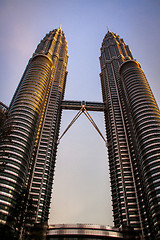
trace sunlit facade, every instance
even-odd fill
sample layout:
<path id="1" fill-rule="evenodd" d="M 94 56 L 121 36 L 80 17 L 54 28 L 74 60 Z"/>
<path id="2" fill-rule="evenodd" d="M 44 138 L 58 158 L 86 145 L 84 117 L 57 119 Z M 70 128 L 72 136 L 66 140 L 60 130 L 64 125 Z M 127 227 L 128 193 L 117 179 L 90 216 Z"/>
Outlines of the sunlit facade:
<path id="1" fill-rule="evenodd" d="M 70 238 L 80 239 L 84 238 L 93 239 L 133 239 L 129 235 L 125 236 L 127 229 L 136 235 L 134 239 L 139 239 L 139 233 L 146 240 L 160 239 L 160 113 L 157 105 L 146 78 L 138 62 L 135 61 L 129 48 L 119 36 L 109 31 L 106 35 L 102 44 L 100 61 L 101 65 L 101 79 L 103 103 L 63 100 L 67 73 L 68 52 L 66 39 L 62 30 L 59 28 L 49 32 L 39 44 L 28 64 L 8 109 L 8 117 L 5 125 L 12 126 L 10 135 L 2 140 L 0 144 L 0 166 L 4 166 L 0 170 L 0 223 L 5 223 L 16 205 L 17 197 L 21 195 L 22 190 L 26 187 L 29 194 L 27 197 L 32 199 L 35 211 L 30 222 L 47 226 L 53 181 L 61 115 L 63 109 L 85 111 L 103 111 L 105 116 L 110 172 L 114 222 L 115 228 L 102 226 L 80 225 L 52 226 L 48 227 L 47 239 L 68 238 L 70 233 L 74 233 Z"/>
<path id="2" fill-rule="evenodd" d="M 12 131 L 9 138 L 4 139 L 1 144 L 0 152 L 1 156 L 1 162 L 5 164 L 5 167 L 0 176 L 0 221 L 4 224 L 7 220 L 7 215 L 12 214 L 12 210 L 15 206 L 17 197 L 22 190 L 26 185 L 29 189 L 30 195 L 33 199 L 33 203 L 36 208 L 36 215 L 33 217 L 34 221 L 41 222 L 48 220 L 49 209 L 53 178 L 57 146 L 57 142 L 61 116 L 61 102 L 63 98 L 67 73 L 66 69 L 68 56 L 67 49 L 67 43 L 63 32 L 60 28 L 50 32 L 40 43 L 28 64 L 17 89 L 8 110 L 8 121 L 12 126 Z"/>
<path id="3" fill-rule="evenodd" d="M 109 158 L 110 176 L 112 196 L 114 223 L 117 228 L 123 225 L 131 226 L 136 230 L 141 233 L 143 238 L 148 239 L 160 239 L 160 112 L 146 78 L 138 62 L 135 61 L 129 48 L 119 36 L 109 31 L 104 38 L 102 45 L 100 61 L 101 65 L 101 80 L 103 99 L 105 106 L 105 116 Z"/>

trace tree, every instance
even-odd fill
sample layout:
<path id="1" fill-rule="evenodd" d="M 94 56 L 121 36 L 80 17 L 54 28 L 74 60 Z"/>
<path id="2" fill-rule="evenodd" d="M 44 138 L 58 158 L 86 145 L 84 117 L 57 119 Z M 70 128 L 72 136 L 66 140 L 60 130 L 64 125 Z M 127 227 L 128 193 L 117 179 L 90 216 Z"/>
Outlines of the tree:
<path id="1" fill-rule="evenodd" d="M 30 232 L 32 220 L 32 218 L 35 213 L 35 207 L 34 207 L 32 198 L 27 197 L 29 196 L 27 187 L 24 187 L 16 200 L 16 204 L 12 211 L 11 211 L 10 215 L 7 220 L 7 224 L 13 231 L 13 236 L 16 236 L 18 240 L 19 239 L 30 239 Z"/>
<path id="2" fill-rule="evenodd" d="M 35 213 L 35 207 L 34 207 L 32 198 L 28 198 L 28 190 L 25 186 L 25 188 L 23 188 L 16 201 L 16 204 L 14 208 L 10 211 L 10 215 L 8 216 L 6 224 L 0 224 L 0 240 L 30 240 L 31 238 L 33 223 L 32 225 L 32 220 L 33 216 Z"/>
<path id="3" fill-rule="evenodd" d="M 18 236 L 16 236 L 16 234 L 12 228 L 8 225 L 7 224 L 3 225 L 5 224 L 0 224 L 0 239 L 3 240 L 18 240 Z"/>
<path id="4" fill-rule="evenodd" d="M 0 141 L 4 140 L 3 139 L 8 137 L 11 132 L 11 125 L 6 123 L 6 122 L 8 118 L 8 107 L 1 102 L 0 103 Z"/>

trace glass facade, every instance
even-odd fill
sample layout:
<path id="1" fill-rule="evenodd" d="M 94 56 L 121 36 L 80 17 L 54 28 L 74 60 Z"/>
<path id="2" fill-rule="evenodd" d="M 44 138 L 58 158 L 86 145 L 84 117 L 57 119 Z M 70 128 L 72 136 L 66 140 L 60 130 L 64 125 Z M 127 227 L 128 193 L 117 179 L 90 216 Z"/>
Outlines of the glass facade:
<path id="1" fill-rule="evenodd" d="M 160 166 L 159 161 L 160 157 L 159 153 L 160 133 L 160 112 L 145 76 L 139 64 L 133 59 L 132 54 L 128 47 L 120 37 L 113 33 L 108 31 L 104 39 L 102 44 L 100 61 L 101 63 L 101 80 L 103 99 L 105 106 L 105 114 L 106 128 L 108 143 L 109 160 L 113 207 L 114 223 L 116 227 L 123 225 L 131 226 L 136 230 L 141 233 L 143 238 L 148 239 L 159 239 L 160 209 L 160 196 L 157 190 L 159 189 L 160 174 L 159 170 Z"/>
<path id="2" fill-rule="evenodd" d="M 104 111 L 108 146 L 110 174 L 114 222 L 116 228 L 94 225 L 55 225 L 48 228 L 47 239 L 87 239 L 139 239 L 139 234 L 146 240 L 160 239 L 160 112 L 146 78 L 138 62 L 135 61 L 129 48 L 119 36 L 109 31 L 102 42 L 100 62 L 101 66 L 101 80 L 103 103 L 79 101 L 63 101 L 67 72 L 68 49 L 66 39 L 62 30 L 58 28 L 50 32 L 42 39 L 28 64 L 8 109 L 8 115 L 5 125 L 12 126 L 9 137 L 4 137 L 0 143 L 0 163 L 2 167 L 0 177 L 0 223 L 6 223 L 7 217 L 11 215 L 19 195 L 27 188 L 28 198 L 32 198 L 35 211 L 30 222 L 40 224 L 47 223 L 48 219 L 55 165 L 57 146 L 62 109 L 79 110 L 84 103 L 87 111 Z"/>
<path id="3" fill-rule="evenodd" d="M 32 197 L 34 205 L 36 208 L 36 216 L 32 216 L 34 221 L 47 221 L 49 212 L 50 201 L 54 170 L 58 135 L 61 116 L 61 102 L 63 98 L 66 78 L 67 73 L 66 69 L 68 56 L 67 51 L 67 43 L 64 34 L 60 28 L 50 32 L 40 43 L 28 64 L 17 89 L 8 110 L 8 116 L 7 123 L 12 126 L 12 130 L 10 136 L 1 142 L 0 151 L 1 161 L 5 163 L 5 167 L 0 177 L 0 222 L 5 223 L 9 214 L 11 213 L 16 203 L 16 199 L 21 191 L 26 185 L 29 189 L 29 195 Z"/>

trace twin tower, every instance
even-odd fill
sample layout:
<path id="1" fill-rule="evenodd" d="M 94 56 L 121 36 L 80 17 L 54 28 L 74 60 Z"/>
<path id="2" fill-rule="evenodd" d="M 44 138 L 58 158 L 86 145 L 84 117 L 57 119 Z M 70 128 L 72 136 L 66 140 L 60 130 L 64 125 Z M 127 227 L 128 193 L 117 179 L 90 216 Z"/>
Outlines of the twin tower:
<path id="1" fill-rule="evenodd" d="M 130 226 L 140 233 L 143 239 L 160 239 L 160 112 L 146 78 L 138 62 L 134 60 L 130 49 L 118 35 L 108 31 L 102 43 L 100 60 L 101 68 L 101 75 L 100 73 L 103 99 L 103 103 L 88 102 L 85 106 L 85 110 L 104 111 L 106 130 L 111 183 L 114 223 L 115 227 L 126 226 Z M 32 57 L 29 61 L 25 71 L 14 95 L 8 110 L 8 118 L 6 124 L 12 125 L 12 129 L 9 138 L 4 138 L 0 144 L 0 160 L 4 167 L 0 174 L 0 221 L 5 224 L 8 218 L 15 206 L 18 198 L 24 188 L 28 190 L 28 198 L 31 198 L 36 209 L 36 212 L 32 219 L 34 223 L 42 223 L 48 220 L 56 156 L 58 138 L 62 111 L 64 108 L 71 109 L 77 109 L 82 107 L 79 101 L 63 101 L 67 74 L 67 64 L 68 56 L 66 39 L 62 30 L 59 28 L 52 31 L 44 37 L 41 41 Z"/>

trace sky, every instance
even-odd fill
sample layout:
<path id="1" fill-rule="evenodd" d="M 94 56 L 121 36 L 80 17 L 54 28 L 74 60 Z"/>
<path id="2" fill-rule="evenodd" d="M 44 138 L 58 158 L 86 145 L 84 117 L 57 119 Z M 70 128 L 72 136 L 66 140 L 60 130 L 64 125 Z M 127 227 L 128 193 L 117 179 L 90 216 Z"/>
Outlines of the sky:
<path id="1" fill-rule="evenodd" d="M 160 83 L 159 79 L 160 33 L 160 0 L 120 0 L 33 0 L 0 0 L 0 7 L 0 100 L 8 106 L 24 71 L 29 59 L 35 50 L 37 45 L 47 32 L 59 27 L 62 23 L 62 28 L 67 38 L 69 58 L 67 68 L 68 72 L 65 99 L 68 100 L 102 101 L 100 81 L 100 67 L 99 60 L 101 43 L 107 31 L 107 27 L 113 32 L 119 35 L 129 46 L 135 59 L 140 63 L 152 89 L 158 104 L 160 105 L 160 98 L 159 89 Z M 113 226 L 111 199 L 109 176 L 107 150 L 103 141 L 83 114 L 66 134 L 62 139 L 58 148 L 57 159 L 56 165 L 49 223 L 51 224 L 62 223 L 85 223 L 109 225 Z M 77 112 L 75 111 L 63 111 L 61 126 L 61 134 L 71 121 Z M 101 131 L 105 135 L 104 117 L 102 113 L 96 113 L 90 112 L 91 115 Z"/>

